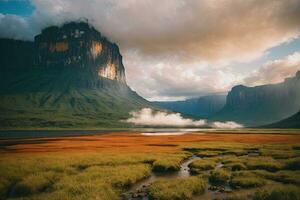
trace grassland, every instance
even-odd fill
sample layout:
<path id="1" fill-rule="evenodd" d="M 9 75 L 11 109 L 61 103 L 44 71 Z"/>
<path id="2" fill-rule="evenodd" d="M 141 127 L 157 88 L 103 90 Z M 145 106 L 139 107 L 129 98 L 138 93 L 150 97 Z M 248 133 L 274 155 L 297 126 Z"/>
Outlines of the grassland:
<path id="1" fill-rule="evenodd" d="M 147 189 L 150 197 L 154 199 L 206 199 L 213 198 L 206 189 L 214 185 L 216 191 L 211 191 L 216 195 L 221 195 L 225 199 L 243 199 L 268 200 L 278 196 L 285 200 L 299 199 L 300 177 L 300 136 L 296 135 L 222 134 L 210 134 L 202 135 L 192 134 L 177 136 L 143 136 L 137 133 L 115 133 L 104 135 L 68 137 L 13 139 L 0 139 L 0 199 L 23 200 L 31 200 L 48 199 L 52 200 L 67 199 L 90 199 L 109 200 L 120 199 L 123 193 L 128 191 L 136 183 L 147 178 L 153 173 L 166 173 L 179 170 L 181 163 L 192 155 L 211 155 L 192 162 L 189 166 L 197 171 L 197 175 L 186 178 L 168 178 L 156 181 L 149 185 Z M 231 187 L 230 191 L 223 191 L 222 187 Z M 215 168 L 221 163 L 221 167 Z"/>

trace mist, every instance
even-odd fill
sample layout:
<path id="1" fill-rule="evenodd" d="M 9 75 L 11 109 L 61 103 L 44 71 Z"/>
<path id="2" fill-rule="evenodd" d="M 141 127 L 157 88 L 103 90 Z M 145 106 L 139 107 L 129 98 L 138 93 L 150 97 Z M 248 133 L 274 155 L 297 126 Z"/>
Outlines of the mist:
<path id="1" fill-rule="evenodd" d="M 156 112 L 149 108 L 143 108 L 142 110 L 136 111 L 131 112 L 131 118 L 127 119 L 126 122 L 131 123 L 138 125 L 143 125 L 164 126 L 174 126 L 179 127 L 190 126 L 194 126 L 199 127 L 207 125 L 207 124 L 206 120 L 194 120 L 187 118 L 182 117 L 181 114 L 177 113 L 170 113 L 159 111 Z"/>
<path id="2" fill-rule="evenodd" d="M 213 128 L 222 129 L 220 128 L 228 129 L 243 128 L 243 125 L 240 124 L 233 121 L 228 121 L 226 122 L 213 122 L 212 125 Z"/>
<path id="3" fill-rule="evenodd" d="M 179 113 L 169 113 L 161 111 L 155 111 L 149 108 L 144 108 L 138 111 L 134 111 L 130 113 L 131 117 L 126 120 L 125 121 L 125 122 L 130 123 L 137 125 L 156 126 L 163 126 L 184 127 L 188 126 L 199 127 L 206 127 L 208 126 L 214 128 L 220 128 L 228 129 L 241 128 L 244 126 L 242 125 L 232 121 L 222 122 L 206 122 L 208 121 L 204 119 L 198 120 L 194 120 L 189 118 L 185 118 Z"/>

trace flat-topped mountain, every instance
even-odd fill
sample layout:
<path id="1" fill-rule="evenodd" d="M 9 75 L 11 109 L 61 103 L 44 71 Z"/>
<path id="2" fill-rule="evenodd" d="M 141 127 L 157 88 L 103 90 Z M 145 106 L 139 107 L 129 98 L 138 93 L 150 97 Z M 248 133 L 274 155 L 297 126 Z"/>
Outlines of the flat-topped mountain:
<path id="1" fill-rule="evenodd" d="M 61 27 L 54 26 L 43 29 L 41 34 L 37 35 L 34 42 L 36 49 L 36 65 L 42 67 L 67 67 L 88 69 L 102 77 L 104 77 L 112 80 L 116 80 L 126 83 L 125 70 L 122 62 L 122 58 L 118 46 L 115 44 L 110 42 L 97 31 L 86 23 L 73 23 L 75 22 L 66 24 Z"/>
<path id="2" fill-rule="evenodd" d="M 22 128 L 70 128 L 117 127 L 127 125 L 120 122 L 129 116 L 128 112 L 145 107 L 151 107 L 150 103 L 138 95 L 127 86 L 126 82 L 125 69 L 122 62 L 122 58 L 118 46 L 110 41 L 94 28 L 85 22 L 71 22 L 60 27 L 52 26 L 44 29 L 40 34 L 35 37 L 33 42 L 7 39 L 0 39 L 0 110 L 1 114 L 0 121 L 1 128 L 15 129 Z"/>
<path id="3" fill-rule="evenodd" d="M 290 116 L 296 112 L 300 107 L 300 71 L 298 71 L 295 77 L 287 78 L 283 83 L 265 85 L 253 87 L 248 87 L 241 85 L 233 87 L 227 96 L 226 103 L 223 109 L 214 116 L 213 119 L 224 120 L 231 120 L 235 121 L 251 126 L 257 126 L 261 125 L 268 124 L 281 120 Z"/>

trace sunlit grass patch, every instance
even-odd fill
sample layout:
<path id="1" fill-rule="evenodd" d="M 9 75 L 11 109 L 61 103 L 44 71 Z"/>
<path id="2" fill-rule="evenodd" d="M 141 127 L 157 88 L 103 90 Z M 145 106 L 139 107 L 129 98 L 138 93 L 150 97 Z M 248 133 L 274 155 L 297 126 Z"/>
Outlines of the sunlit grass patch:
<path id="1" fill-rule="evenodd" d="M 230 178 L 230 172 L 226 171 L 228 170 L 220 169 L 215 169 L 217 170 L 212 171 L 209 176 L 209 182 L 214 185 L 221 185 L 227 183 Z"/>
<path id="2" fill-rule="evenodd" d="M 260 156 L 262 157 L 250 157 L 244 161 L 248 169 L 256 170 L 257 169 L 261 169 L 274 172 L 282 168 L 283 166 L 280 162 L 276 160 L 271 157 L 266 157 Z"/>
<path id="3" fill-rule="evenodd" d="M 197 173 L 197 172 L 205 170 L 209 170 L 214 169 L 216 165 L 216 161 L 212 159 L 200 159 L 202 160 L 197 160 L 189 164 L 190 169 L 191 167 L 191 172 L 193 173 Z"/>
<path id="4" fill-rule="evenodd" d="M 261 178 L 257 175 L 251 172 L 245 171 L 241 172 L 239 172 L 233 173 L 231 178 L 230 183 L 231 187 L 236 188 L 254 188 L 262 186 L 266 184 L 266 182 L 265 180 Z"/>
<path id="5" fill-rule="evenodd" d="M 156 172 L 163 172 L 178 171 L 183 160 L 188 158 L 191 155 L 189 154 L 177 154 L 173 155 L 167 155 L 169 156 L 164 155 L 160 157 L 159 157 L 154 161 L 152 166 L 152 170 Z"/>
<path id="6" fill-rule="evenodd" d="M 20 181 L 15 184 L 12 188 L 10 194 L 12 196 L 25 196 L 30 195 L 35 193 L 44 192 L 51 190 L 52 185 L 58 180 L 58 176 L 53 172 L 39 172 L 41 173 L 36 173 L 26 176 Z"/>
<path id="7" fill-rule="evenodd" d="M 300 171 L 285 171 L 287 170 L 275 172 L 270 172 L 262 170 L 255 170 L 254 173 L 258 175 L 267 179 L 273 180 L 274 181 L 283 183 L 288 184 L 295 184 L 299 185 L 300 183 Z"/>
<path id="8" fill-rule="evenodd" d="M 270 156 L 276 159 L 282 159 L 293 158 L 299 156 L 300 156 L 300 153 L 298 153 L 295 151 L 289 150 L 275 149 L 269 150 L 271 149 L 263 149 L 262 151 L 262 155 L 265 156 Z"/>
<path id="9" fill-rule="evenodd" d="M 158 200 L 187 200 L 192 198 L 194 194 L 199 194 L 204 193 L 206 185 L 205 181 L 201 179 L 203 178 L 197 177 L 188 177 L 190 178 L 182 179 L 163 180 L 155 182 L 149 187 L 149 194 L 151 198 Z"/>
<path id="10" fill-rule="evenodd" d="M 107 183 L 109 183 L 113 186 L 119 188 L 127 188 L 137 181 L 142 179 L 150 175 L 151 170 L 149 165 L 145 164 L 133 164 L 131 165 L 123 165 L 111 167 L 112 166 L 96 166 L 88 168 L 87 170 L 77 176 L 79 178 L 83 181 L 88 180 L 101 180 Z"/>
<path id="11" fill-rule="evenodd" d="M 233 150 L 228 150 L 224 152 L 223 151 L 223 155 L 232 155 L 241 156 L 249 154 L 248 153 L 248 151 L 243 149 L 231 149 Z"/>
<path id="12" fill-rule="evenodd" d="M 208 150 L 210 151 L 201 151 L 195 154 L 198 156 L 201 157 L 213 157 L 217 156 L 222 155 L 223 151 L 214 151 Z"/>
<path id="13" fill-rule="evenodd" d="M 300 192 L 299 188 L 290 186 L 291 187 L 288 187 L 276 188 L 270 191 L 266 190 L 260 190 L 256 192 L 253 198 L 253 200 L 300 200 Z"/>

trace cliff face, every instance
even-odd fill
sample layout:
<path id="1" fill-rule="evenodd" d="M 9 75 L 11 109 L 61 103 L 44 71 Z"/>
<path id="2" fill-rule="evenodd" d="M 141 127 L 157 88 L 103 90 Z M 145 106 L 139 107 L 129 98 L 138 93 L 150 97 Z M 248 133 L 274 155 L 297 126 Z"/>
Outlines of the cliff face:
<path id="1" fill-rule="evenodd" d="M 59 27 L 54 26 L 44 29 L 41 34 L 36 36 L 35 39 L 36 58 L 35 63 L 38 66 L 46 68 L 63 68 L 65 67 L 86 69 L 101 77 L 126 83 L 125 72 L 122 62 L 122 57 L 116 44 L 110 42 L 104 37 L 102 37 L 100 33 L 92 27 L 85 23 L 78 23 L 72 22 Z"/>
<path id="2" fill-rule="evenodd" d="M 85 23 L 72 22 L 59 27 L 50 27 L 43 30 L 40 34 L 36 36 L 34 42 L 29 42 L 6 39 L 0 39 L 0 129 L 45 128 L 49 129 L 62 128 L 81 129 L 99 127 L 116 127 L 129 126 L 121 121 L 129 117 L 129 112 L 151 106 L 147 101 L 138 95 L 127 86 L 125 78 L 125 72 L 118 46 L 110 42 L 97 31 Z"/>
<path id="3" fill-rule="evenodd" d="M 297 72 L 296 76 L 291 78 L 287 78 L 284 82 L 277 84 L 257 86 L 255 87 L 248 87 L 240 85 L 232 88 L 227 97 L 226 104 L 222 110 L 214 118 L 225 120 L 233 120 L 250 125 L 259 125 L 271 123 L 282 119 L 287 117 L 291 115 L 300 108 L 300 72 Z"/>
<path id="4" fill-rule="evenodd" d="M 173 111 L 182 113 L 188 115 L 199 117 L 209 117 L 213 115 L 217 112 L 221 110 L 225 104 L 226 100 L 226 96 L 224 95 L 211 95 L 207 96 L 203 96 L 198 98 L 188 99 L 183 101 L 155 102 L 154 103 L 159 106 Z"/>

